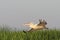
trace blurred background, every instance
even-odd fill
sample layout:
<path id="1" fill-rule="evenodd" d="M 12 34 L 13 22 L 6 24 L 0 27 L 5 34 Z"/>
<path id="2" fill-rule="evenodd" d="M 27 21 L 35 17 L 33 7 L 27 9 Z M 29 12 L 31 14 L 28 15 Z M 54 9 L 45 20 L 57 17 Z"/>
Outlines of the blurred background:
<path id="1" fill-rule="evenodd" d="M 37 20 L 41 19 L 45 19 L 46 20 L 48 24 L 47 25 L 48 28 L 55 28 L 60 29 L 60 0 L 0 0 L 0 25 L 8 25 L 8 27 L 13 28 L 11 29 L 22 30 L 28 30 L 29 28 L 23 26 L 24 23 L 31 22 L 31 21 L 35 23 L 36 23 L 40 22 Z M 1 26 L 1 27 L 2 27 L 3 26 Z"/>

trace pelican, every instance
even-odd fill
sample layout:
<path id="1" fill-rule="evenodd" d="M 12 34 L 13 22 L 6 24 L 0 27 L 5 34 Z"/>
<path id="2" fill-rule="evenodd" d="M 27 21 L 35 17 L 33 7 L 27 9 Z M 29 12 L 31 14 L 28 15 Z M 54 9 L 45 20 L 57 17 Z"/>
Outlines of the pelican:
<path id="1" fill-rule="evenodd" d="M 46 27 L 47 23 L 45 20 L 39 19 L 39 23 L 37 24 L 32 23 L 34 22 L 25 23 L 24 26 L 27 26 L 31 28 L 29 31 L 36 30 L 47 29 L 49 28 Z"/>

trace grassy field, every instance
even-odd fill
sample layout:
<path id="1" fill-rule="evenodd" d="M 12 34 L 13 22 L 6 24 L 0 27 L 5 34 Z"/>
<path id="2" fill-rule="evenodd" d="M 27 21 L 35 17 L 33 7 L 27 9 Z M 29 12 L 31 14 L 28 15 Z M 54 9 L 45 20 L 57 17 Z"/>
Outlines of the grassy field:
<path id="1" fill-rule="evenodd" d="M 18 32 L 14 31 L 14 32 L 9 31 L 5 31 L 1 30 L 0 33 L 0 40 L 60 40 L 60 31 L 58 30 L 39 30 L 31 32 L 27 32 L 25 33 L 21 31 L 16 31 Z"/>

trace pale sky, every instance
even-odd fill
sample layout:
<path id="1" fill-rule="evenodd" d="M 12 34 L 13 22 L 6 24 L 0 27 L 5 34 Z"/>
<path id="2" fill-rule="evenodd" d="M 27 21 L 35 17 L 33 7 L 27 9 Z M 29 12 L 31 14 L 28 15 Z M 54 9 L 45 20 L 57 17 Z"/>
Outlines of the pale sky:
<path id="1" fill-rule="evenodd" d="M 24 29 L 27 28 L 22 25 L 23 24 L 27 22 L 30 22 L 31 21 L 35 23 L 38 23 L 39 18 L 40 19 L 44 19 L 48 22 L 47 27 L 52 28 L 60 28 L 60 0 L 0 0 L 0 24 L 6 24 L 13 28 L 15 27 L 20 29 Z"/>

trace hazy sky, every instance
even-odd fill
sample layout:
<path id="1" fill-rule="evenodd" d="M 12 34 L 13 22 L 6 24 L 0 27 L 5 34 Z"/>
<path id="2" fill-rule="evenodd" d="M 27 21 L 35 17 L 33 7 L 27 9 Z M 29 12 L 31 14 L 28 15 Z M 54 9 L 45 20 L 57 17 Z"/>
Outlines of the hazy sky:
<path id="1" fill-rule="evenodd" d="M 55 28 L 56 27 L 56 28 L 60 28 L 60 0 L 0 0 L 0 24 L 6 24 L 12 27 L 20 28 L 21 29 L 21 28 L 23 29 L 26 28 L 22 24 L 31 21 L 35 23 L 38 23 L 38 21 L 39 19 L 45 19 L 48 23 L 47 27 L 52 28 L 52 27 Z M 23 28 L 24 27 L 24 28 Z"/>

